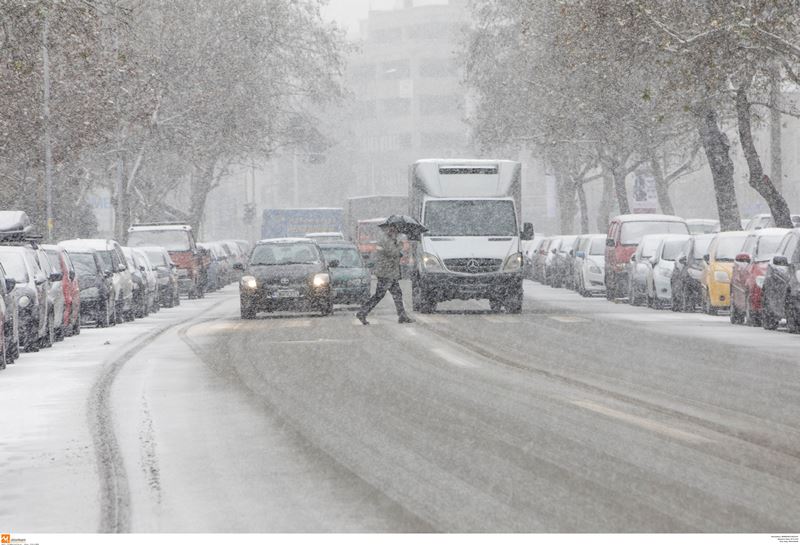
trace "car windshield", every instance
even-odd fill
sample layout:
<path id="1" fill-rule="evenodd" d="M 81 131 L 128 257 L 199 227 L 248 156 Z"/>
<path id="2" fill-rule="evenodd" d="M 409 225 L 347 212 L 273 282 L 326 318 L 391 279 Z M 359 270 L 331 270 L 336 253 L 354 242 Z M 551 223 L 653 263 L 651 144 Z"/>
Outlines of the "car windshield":
<path id="1" fill-rule="evenodd" d="M 631 245 L 638 244 L 643 236 L 651 234 L 689 234 L 686 224 L 682 222 L 658 221 L 633 221 L 623 223 L 621 231 L 621 244 L 626 245 Z"/>
<path id="2" fill-rule="evenodd" d="M 675 261 L 684 245 L 686 241 L 684 240 L 671 240 L 665 242 L 662 251 L 661 259 L 668 261 Z"/>
<path id="3" fill-rule="evenodd" d="M 92 276 L 93 278 L 97 273 L 97 268 L 92 254 L 82 253 L 71 253 L 70 256 L 75 267 L 76 273 L 79 278 Z"/>
<path id="4" fill-rule="evenodd" d="M 763 262 L 771 260 L 776 253 L 778 247 L 784 236 L 785 235 L 772 235 L 759 237 L 757 244 L 757 249 L 755 257 L 755 261 Z"/>
<path id="5" fill-rule="evenodd" d="M 337 260 L 340 268 L 362 268 L 363 264 L 360 255 L 356 249 L 352 248 L 344 248 L 333 247 L 329 248 L 321 248 L 326 261 L 330 262 L 333 260 Z"/>
<path id="6" fill-rule="evenodd" d="M 660 243 L 660 239 L 648 239 L 641 242 L 641 256 L 645 258 L 652 257 L 657 249 Z"/>
<path id="7" fill-rule="evenodd" d="M 101 258 L 105 270 L 113 271 L 112 262 L 113 264 L 112 256 L 112 252 L 109 250 L 98 250 L 97 252 Z"/>
<path id="8" fill-rule="evenodd" d="M 567 252 L 571 249 L 577 237 L 565 237 L 562 241 L 562 243 L 559 251 L 566 253 Z"/>
<path id="9" fill-rule="evenodd" d="M 133 231 L 128 233 L 128 246 L 132 247 L 147 246 L 155 246 L 162 247 L 169 251 L 189 251 L 191 248 L 189 235 L 188 231 L 172 229 L 168 230 L 149 230 Z"/>
<path id="10" fill-rule="evenodd" d="M 56 250 L 45 250 L 45 252 L 49 258 L 49 262 L 53 270 L 52 272 L 61 272 L 59 264 L 60 264 L 60 256 Z"/>
<path id="11" fill-rule="evenodd" d="M 743 233 L 739 236 L 727 237 L 719 239 L 715 253 L 714 259 L 717 261 L 734 261 L 735 257 L 740 251 L 747 236 L 747 233 Z"/>
<path id="12" fill-rule="evenodd" d="M 517 236 L 517 227 L 513 201 L 505 200 L 437 200 L 427 202 L 425 206 L 425 219 L 424 223 L 429 230 L 427 234 L 433 236 Z"/>
<path id="13" fill-rule="evenodd" d="M 291 244 L 271 243 L 258 245 L 254 249 L 250 261 L 250 265 L 263 265 L 267 266 L 297 264 L 311 264 L 320 262 L 320 256 L 318 251 L 316 245 L 309 243 L 297 243 Z"/>
<path id="14" fill-rule="evenodd" d="M 714 237 L 697 237 L 695 240 L 694 246 L 692 254 L 693 259 L 698 260 L 702 260 L 703 258 L 708 252 L 709 246 Z"/>
<path id="15" fill-rule="evenodd" d="M 11 278 L 20 283 L 24 283 L 28 281 L 28 273 L 24 262 L 24 258 L 19 254 L 15 252 L 0 252 L 0 260 L 6 272 L 7 277 Z"/>
<path id="16" fill-rule="evenodd" d="M 144 251 L 153 266 L 153 267 L 166 266 L 167 264 L 166 259 L 163 254 L 164 253 L 152 250 Z"/>
<path id="17" fill-rule="evenodd" d="M 606 238 L 605 237 L 601 238 L 596 238 L 592 239 L 590 248 L 588 254 L 597 256 L 604 255 L 605 251 L 606 243 Z"/>

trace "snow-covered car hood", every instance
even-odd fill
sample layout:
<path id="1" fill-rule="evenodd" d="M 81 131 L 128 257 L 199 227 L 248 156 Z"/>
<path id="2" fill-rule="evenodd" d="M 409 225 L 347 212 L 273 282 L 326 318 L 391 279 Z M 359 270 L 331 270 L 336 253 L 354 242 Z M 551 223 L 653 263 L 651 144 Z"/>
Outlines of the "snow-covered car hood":
<path id="1" fill-rule="evenodd" d="M 510 254 L 519 251 L 518 237 L 423 237 L 423 250 L 436 255 L 442 259 L 467 258 L 487 258 L 504 259 Z"/>

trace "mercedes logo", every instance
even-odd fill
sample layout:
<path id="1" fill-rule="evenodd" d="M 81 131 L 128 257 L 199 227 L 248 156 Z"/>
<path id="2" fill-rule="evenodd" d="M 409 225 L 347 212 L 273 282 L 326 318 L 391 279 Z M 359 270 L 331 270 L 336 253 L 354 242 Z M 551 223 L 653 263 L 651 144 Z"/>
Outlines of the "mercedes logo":
<path id="1" fill-rule="evenodd" d="M 289 278 L 284 277 L 280 279 L 280 283 L 283 285 L 287 285 L 289 282 Z"/>
<path id="2" fill-rule="evenodd" d="M 479 270 L 479 266 L 478 262 L 474 259 L 471 259 L 467 262 L 466 267 L 469 272 L 474 273 L 478 271 Z"/>

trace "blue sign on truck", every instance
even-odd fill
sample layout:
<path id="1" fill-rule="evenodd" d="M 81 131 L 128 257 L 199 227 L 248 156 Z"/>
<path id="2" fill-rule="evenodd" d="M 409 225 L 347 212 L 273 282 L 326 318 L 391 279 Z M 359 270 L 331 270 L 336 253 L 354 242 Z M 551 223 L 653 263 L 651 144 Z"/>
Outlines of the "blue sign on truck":
<path id="1" fill-rule="evenodd" d="M 326 232 L 343 232 L 344 216 L 342 208 L 298 208 L 294 209 L 267 209 L 263 210 L 262 238 L 304 237 L 307 233 Z"/>

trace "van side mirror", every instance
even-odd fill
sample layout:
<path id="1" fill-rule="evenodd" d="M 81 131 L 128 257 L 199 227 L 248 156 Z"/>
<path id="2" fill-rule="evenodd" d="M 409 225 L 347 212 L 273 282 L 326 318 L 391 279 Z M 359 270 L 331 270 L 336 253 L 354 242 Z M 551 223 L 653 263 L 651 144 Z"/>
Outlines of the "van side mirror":
<path id="1" fill-rule="evenodd" d="M 14 289 L 16 285 L 16 280 L 12 278 L 6 278 L 5 280 L 5 284 L 6 292 L 9 293 L 14 290 Z"/>
<path id="2" fill-rule="evenodd" d="M 534 236 L 534 229 L 533 224 L 529 222 L 525 222 L 523 225 L 523 230 L 522 230 L 520 238 L 525 241 L 533 240 Z"/>
<path id="3" fill-rule="evenodd" d="M 789 265 L 788 258 L 785 256 L 779 255 L 775 255 L 772 260 L 772 264 L 776 266 L 788 267 Z"/>
<path id="4" fill-rule="evenodd" d="M 684 266 L 687 264 L 687 258 L 686 256 L 682 256 L 678 259 L 678 263 L 679 263 Z"/>
<path id="5" fill-rule="evenodd" d="M 615 247 L 615 242 L 613 238 L 608 238 L 606 241 L 606 246 L 609 247 Z"/>

